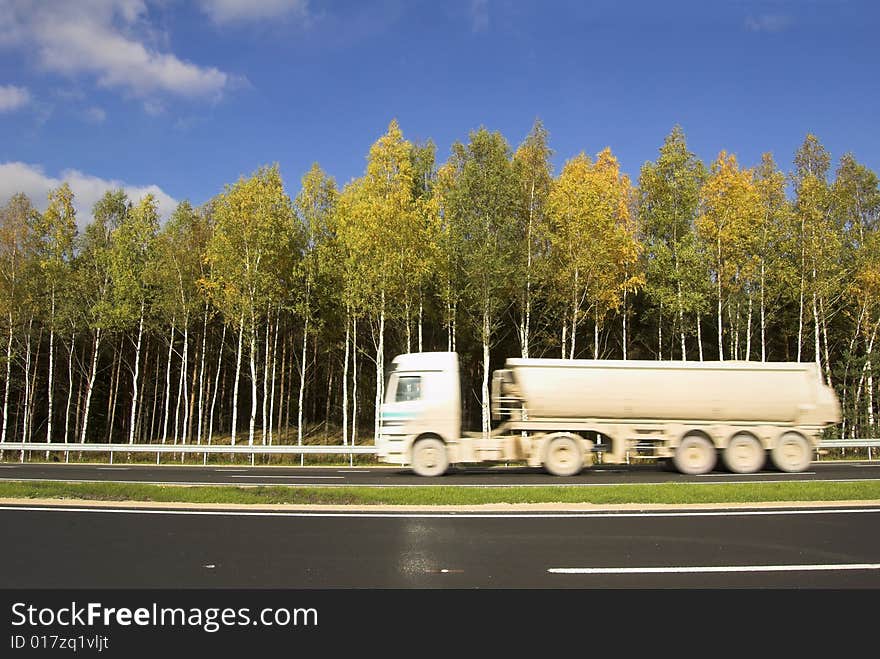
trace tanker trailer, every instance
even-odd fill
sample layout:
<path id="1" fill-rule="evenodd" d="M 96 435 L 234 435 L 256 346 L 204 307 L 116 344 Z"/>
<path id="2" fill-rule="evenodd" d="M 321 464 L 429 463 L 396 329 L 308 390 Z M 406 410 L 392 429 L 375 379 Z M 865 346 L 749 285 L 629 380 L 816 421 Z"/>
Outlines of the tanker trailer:
<path id="1" fill-rule="evenodd" d="M 454 353 L 419 353 L 395 358 L 383 415 L 379 459 L 411 465 L 415 472 L 433 476 L 444 472 L 450 463 L 524 461 L 531 466 L 542 466 L 554 475 L 572 475 L 591 464 L 598 453 L 603 463 L 622 463 L 647 458 L 665 462 L 684 473 L 701 474 L 713 470 L 719 458 L 725 467 L 738 474 L 760 471 L 768 460 L 778 469 L 789 472 L 803 471 L 809 466 L 822 428 L 840 421 L 840 407 L 833 389 L 825 385 L 815 363 L 749 362 L 668 362 L 625 360 L 510 359 L 493 374 L 491 409 L 498 426 L 488 435 L 460 433 L 458 361 Z M 397 384 L 417 376 L 424 386 L 417 400 L 400 401 Z"/>

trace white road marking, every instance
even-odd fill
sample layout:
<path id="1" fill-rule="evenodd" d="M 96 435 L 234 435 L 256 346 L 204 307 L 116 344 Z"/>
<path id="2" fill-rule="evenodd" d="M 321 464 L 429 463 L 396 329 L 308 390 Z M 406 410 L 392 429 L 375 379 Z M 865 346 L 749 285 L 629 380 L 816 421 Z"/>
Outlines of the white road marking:
<path id="1" fill-rule="evenodd" d="M 272 479 L 343 479 L 346 477 L 340 476 L 307 476 L 285 475 L 236 475 L 231 478 L 249 478 Z"/>
<path id="2" fill-rule="evenodd" d="M 213 471 L 220 473 L 228 473 L 235 472 L 237 473 L 250 471 L 247 469 L 214 469 Z"/>
<path id="3" fill-rule="evenodd" d="M 847 514 L 866 513 L 880 513 L 880 508 L 787 509 L 767 510 L 654 511 L 600 512 L 569 512 L 475 513 L 453 511 L 445 512 L 392 512 L 298 511 L 174 509 L 77 507 L 59 506 L 28 506 L 0 505 L 0 511 L 105 513 L 159 515 L 225 516 L 238 517 L 311 517 L 368 518 L 404 518 L 415 519 L 438 518 L 519 519 L 621 518 L 644 517 L 714 517 Z"/>
<path id="4" fill-rule="evenodd" d="M 880 563 L 861 563 L 857 564 L 814 564 L 792 565 L 745 565 L 723 566 L 685 566 L 663 567 L 611 567 L 549 568 L 547 572 L 558 574 L 666 574 L 695 573 L 731 573 L 754 572 L 830 571 L 851 570 L 875 570 L 880 569 Z"/>
<path id="5" fill-rule="evenodd" d="M 97 467 L 98 471 L 99 470 L 124 471 L 129 470 L 131 469 L 127 467 Z"/>

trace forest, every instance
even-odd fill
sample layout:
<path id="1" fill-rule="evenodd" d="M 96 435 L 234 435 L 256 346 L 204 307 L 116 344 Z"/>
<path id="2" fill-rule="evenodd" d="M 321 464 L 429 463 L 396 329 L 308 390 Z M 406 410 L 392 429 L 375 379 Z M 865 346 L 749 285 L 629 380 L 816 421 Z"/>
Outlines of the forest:
<path id="1" fill-rule="evenodd" d="M 771 153 L 748 165 L 724 150 L 709 164 L 690 152 L 682 127 L 674 127 L 634 180 L 624 173 L 611 149 L 573 156 L 554 172 L 549 133 L 539 119 L 515 149 L 501 133 L 481 128 L 453 145 L 446 161 L 439 162 L 434 142 L 411 143 L 395 120 L 369 150 L 363 175 L 341 186 L 316 163 L 291 189 L 275 163 L 233 182 L 200 207 L 182 200 L 169 218 L 161 218 L 152 195 L 130 200 L 122 190 L 107 191 L 86 218 L 77 218 L 72 190 L 66 183 L 51 191 L 43 213 L 23 194 L 14 195 L 0 211 L 0 350 L 1 442 L 331 444 L 372 443 L 378 429 L 377 409 L 390 359 L 402 352 L 457 350 L 465 384 L 464 417 L 471 430 L 489 430 L 488 397 L 491 374 L 508 356 L 596 359 L 814 361 L 841 399 L 845 420 L 829 437 L 875 437 L 879 397 L 873 372 L 880 315 L 880 192 L 877 175 L 847 153 L 834 160 L 815 135 L 808 134 L 784 170 Z"/>

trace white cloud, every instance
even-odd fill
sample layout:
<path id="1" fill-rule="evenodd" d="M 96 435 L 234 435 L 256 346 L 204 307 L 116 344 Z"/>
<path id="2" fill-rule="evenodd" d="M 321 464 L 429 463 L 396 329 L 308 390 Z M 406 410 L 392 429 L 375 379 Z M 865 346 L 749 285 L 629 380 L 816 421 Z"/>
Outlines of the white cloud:
<path id="1" fill-rule="evenodd" d="M 0 86 L 0 112 L 9 112 L 17 110 L 25 106 L 31 101 L 31 97 L 29 91 L 24 88 L 12 85 Z"/>
<path id="2" fill-rule="evenodd" d="M 217 24 L 262 20 L 281 17 L 287 15 L 296 15 L 304 19 L 308 17 L 308 0 L 200 0 L 200 5 L 203 11 Z"/>
<path id="3" fill-rule="evenodd" d="M 24 49 L 35 56 L 39 66 L 51 72 L 72 76 L 83 74 L 94 76 L 98 84 L 105 87 L 122 89 L 136 97 L 145 98 L 160 93 L 192 98 L 217 98 L 230 82 L 230 76 L 214 67 L 201 66 L 180 59 L 172 53 L 162 52 L 152 43 L 158 40 L 148 21 L 147 9 L 143 0 L 78 0 L 74 2 L 59 2 L 52 0 L 0 0 L 0 44 Z"/>
<path id="4" fill-rule="evenodd" d="M 134 203 L 148 193 L 152 193 L 156 199 L 161 217 L 168 218 L 176 207 L 177 201 L 156 185 L 139 186 L 116 180 L 109 180 L 86 174 L 74 169 L 65 170 L 57 178 L 46 175 L 40 166 L 19 162 L 0 163 L 0 205 L 5 205 L 15 193 L 25 193 L 37 209 L 44 210 L 48 206 L 47 196 L 49 191 L 67 182 L 74 194 L 74 201 L 77 212 L 77 221 L 81 231 L 92 221 L 92 208 L 106 191 L 122 188 Z"/>

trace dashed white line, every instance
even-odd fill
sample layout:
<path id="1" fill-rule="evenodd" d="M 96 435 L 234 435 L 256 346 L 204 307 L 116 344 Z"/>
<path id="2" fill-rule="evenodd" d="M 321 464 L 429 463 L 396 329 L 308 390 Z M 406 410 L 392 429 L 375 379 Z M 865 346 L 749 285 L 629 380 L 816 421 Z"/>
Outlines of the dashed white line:
<path id="1" fill-rule="evenodd" d="M 856 564 L 813 564 L 791 565 L 744 565 L 722 566 L 682 566 L 660 567 L 587 567 L 549 568 L 547 572 L 557 574 L 671 574 L 694 573 L 723 573 L 823 571 L 858 570 L 875 570 L 880 569 L 880 563 L 858 563 Z"/>
<path id="2" fill-rule="evenodd" d="M 231 478 L 248 478 L 271 479 L 343 479 L 346 477 L 340 476 L 307 476 L 285 475 L 236 475 Z"/>

